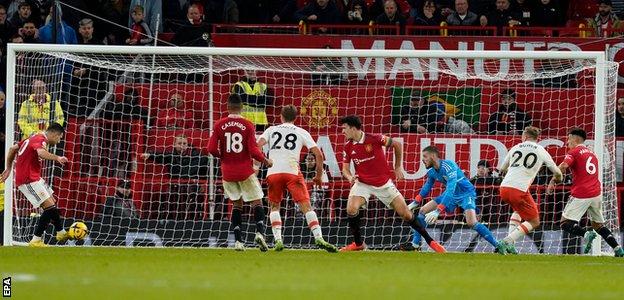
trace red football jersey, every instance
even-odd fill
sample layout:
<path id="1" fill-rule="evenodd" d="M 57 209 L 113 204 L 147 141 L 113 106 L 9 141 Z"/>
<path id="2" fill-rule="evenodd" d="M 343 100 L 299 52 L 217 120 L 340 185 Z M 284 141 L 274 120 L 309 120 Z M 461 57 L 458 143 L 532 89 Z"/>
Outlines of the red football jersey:
<path id="1" fill-rule="evenodd" d="M 255 135 L 255 126 L 249 121 L 238 115 L 229 115 L 228 117 L 220 119 L 215 123 L 213 133 L 210 138 L 209 143 L 209 151 L 212 155 L 221 159 L 221 165 L 223 180 L 231 182 L 242 181 L 246 179 L 254 173 L 252 158 L 265 163 L 266 157 L 257 146 Z"/>
<path id="2" fill-rule="evenodd" d="M 380 135 L 374 135 L 364 134 L 360 141 L 349 141 L 346 145 L 344 151 L 344 163 L 348 164 L 353 160 L 355 167 L 355 172 L 358 177 L 358 181 L 370 185 L 379 187 L 387 183 L 390 178 L 390 169 L 384 151 L 382 147 L 386 145 L 387 141 L 387 137 Z"/>
<path id="3" fill-rule="evenodd" d="M 594 153 L 584 145 L 578 145 L 578 146 L 570 150 L 563 161 L 570 167 L 572 175 L 572 183 L 571 196 L 578 198 L 592 198 L 601 195 L 601 185 L 598 176 L 598 160 Z"/>
<path id="4" fill-rule="evenodd" d="M 41 160 L 38 155 L 37 150 L 41 148 L 45 148 L 47 143 L 47 137 L 42 133 L 34 135 L 27 139 L 19 142 L 19 148 L 15 165 L 15 182 L 16 186 L 37 181 L 41 178 Z"/>

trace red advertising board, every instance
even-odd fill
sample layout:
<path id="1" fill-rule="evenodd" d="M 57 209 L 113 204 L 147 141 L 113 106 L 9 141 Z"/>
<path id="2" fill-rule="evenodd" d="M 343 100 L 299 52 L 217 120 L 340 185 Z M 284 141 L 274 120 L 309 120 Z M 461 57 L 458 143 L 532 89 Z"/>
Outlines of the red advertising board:
<path id="1" fill-rule="evenodd" d="M 624 61 L 624 39 L 619 38 L 607 39 L 563 37 L 558 38 L 546 37 L 502 37 L 482 36 L 478 37 L 464 36 L 449 37 L 431 36 L 368 36 L 346 35 L 311 35 L 245 34 L 219 33 L 213 35 L 215 45 L 222 47 L 254 47 L 277 48 L 322 48 L 327 45 L 337 49 L 386 49 L 429 50 L 500 50 L 523 51 L 603 51 L 607 50 L 607 56 L 608 60 L 619 62 Z M 528 72 L 533 68 L 539 67 L 539 62 L 530 62 L 521 66 Z M 427 72 L 424 76 L 426 80 L 431 79 L 435 80 L 441 74 L 431 74 Z M 624 70 L 620 70 L 620 82 L 624 81 Z M 375 79 L 389 79 L 389 77 L 382 78 L 383 75 L 376 75 Z M 371 67 L 370 73 L 378 71 Z M 386 76 L 392 76 L 389 72 Z M 387 63 L 397 63 L 393 61 Z"/>

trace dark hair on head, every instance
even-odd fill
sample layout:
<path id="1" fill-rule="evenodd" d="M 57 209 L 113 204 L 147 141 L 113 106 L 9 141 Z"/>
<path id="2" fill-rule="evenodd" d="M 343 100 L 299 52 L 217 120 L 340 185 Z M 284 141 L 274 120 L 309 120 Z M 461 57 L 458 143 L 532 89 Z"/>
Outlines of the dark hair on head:
<path id="1" fill-rule="evenodd" d="M 242 99 L 239 94 L 230 94 L 228 98 L 227 105 L 228 110 L 232 113 L 236 114 L 243 110 L 243 103 Z"/>
<path id="2" fill-rule="evenodd" d="M 422 152 L 426 152 L 430 153 L 435 154 L 438 156 L 440 155 L 438 148 L 434 146 L 431 145 L 426 147 L 422 150 Z"/>
<path id="3" fill-rule="evenodd" d="M 29 3 L 26 1 L 23 2 L 18 5 L 18 10 L 25 6 L 27 6 L 31 8 L 32 8 L 30 4 L 31 3 Z"/>
<path id="4" fill-rule="evenodd" d="M 228 98 L 227 104 L 231 106 L 243 105 L 242 104 L 242 99 L 239 94 L 230 94 Z"/>
<path id="5" fill-rule="evenodd" d="M 26 24 L 30 24 L 29 23 L 34 25 L 36 28 L 36 22 L 33 20 L 35 19 L 29 18 L 25 20 L 22 25 L 22 29 Z"/>
<path id="6" fill-rule="evenodd" d="M 587 137 L 587 133 L 583 129 L 576 127 L 574 128 L 573 128 L 569 131 L 569 135 L 572 135 L 580 137 L 583 141 L 585 141 Z"/>
<path id="7" fill-rule="evenodd" d="M 361 120 L 358 116 L 354 115 L 350 115 L 344 117 L 339 120 L 339 124 L 341 125 L 346 124 L 349 126 L 354 127 L 359 130 L 360 129 L 361 129 L 362 124 Z"/>
<path id="8" fill-rule="evenodd" d="M 61 134 L 65 132 L 65 130 L 61 124 L 55 122 L 51 122 L 47 128 L 46 131 L 48 132 L 52 132 L 61 133 Z"/>
<path id="9" fill-rule="evenodd" d="M 297 109 L 294 105 L 287 105 L 283 107 L 281 111 L 281 115 L 284 119 L 284 121 L 289 122 L 293 122 L 296 118 L 298 114 Z"/>

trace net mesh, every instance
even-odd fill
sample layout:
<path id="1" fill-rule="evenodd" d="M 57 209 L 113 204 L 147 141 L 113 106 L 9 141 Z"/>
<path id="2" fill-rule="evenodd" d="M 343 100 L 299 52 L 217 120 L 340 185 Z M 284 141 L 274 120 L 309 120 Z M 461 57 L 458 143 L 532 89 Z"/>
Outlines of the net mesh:
<path id="1" fill-rule="evenodd" d="M 65 168 L 46 162 L 42 175 L 53 190 L 67 226 L 75 220 L 85 220 L 91 231 L 84 243 L 93 245 L 230 246 L 235 242 L 229 229 L 232 204 L 224 197 L 218 160 L 209 156 L 207 147 L 213 121 L 227 115 L 225 103 L 238 81 L 251 79 L 267 84 L 266 91 L 256 90 L 253 100 L 267 104 L 258 106 L 266 113 L 269 125 L 279 123 L 279 111 L 284 104 L 296 104 L 301 114 L 295 123 L 312 133 L 326 159 L 324 186 L 310 188 L 312 202 L 328 242 L 344 245 L 351 241 L 346 220 L 346 203 L 350 187 L 340 173 L 345 138 L 338 124 L 339 117 L 355 113 L 362 118 L 364 132 L 391 136 L 403 141 L 405 180 L 395 183 L 406 199 L 414 199 L 424 182 L 425 169 L 419 151 L 430 144 L 439 146 L 445 158 L 455 160 L 477 188 L 477 217 L 500 239 L 507 234 L 511 209 L 499 199 L 497 170 L 508 149 L 520 141 L 520 131 L 529 123 L 542 129 L 540 140 L 558 164 L 564 159 L 566 132 L 573 126 L 585 128 L 592 142 L 596 133 L 594 121 L 596 88 L 604 88 L 604 127 L 599 128 L 605 139 L 596 144 L 604 148 L 603 166 L 604 212 L 608 227 L 619 234 L 617 202 L 615 191 L 615 100 L 617 63 L 598 66 L 592 60 L 475 59 L 259 56 L 207 55 L 134 55 L 130 47 L 127 54 L 90 54 L 74 52 L 17 52 L 15 66 L 15 123 L 6 127 L 16 142 L 56 121 L 64 123 L 67 131 L 64 141 L 50 150 L 69 159 Z M 542 227 L 517 244 L 520 252 L 579 253 L 581 240 L 561 232 L 558 223 L 569 196 L 570 177 L 552 196 L 544 193 L 550 174 L 543 169 L 530 189 L 540 208 Z M 410 229 L 395 213 L 373 197 L 362 212 L 364 235 L 370 249 L 394 249 L 412 239 Z M 460 211 L 444 214 L 428 230 L 451 251 L 491 252 L 493 248 L 468 227 Z M 289 199 L 282 203 L 283 236 L 286 247 L 313 248 L 312 236 L 295 204 Z M 16 188 L 12 192 L 14 242 L 28 242 L 39 214 Z M 63 119 L 54 113 L 56 106 L 35 112 L 22 109 L 27 101 L 38 98 L 47 93 L 52 103 L 60 103 Z M 254 229 L 252 211 L 246 206 L 243 212 L 245 240 L 252 244 Z M 314 176 L 313 157 L 301 156 L 301 171 L 308 181 Z M 606 69 L 605 86 L 597 86 L 596 67 Z M 44 83 L 45 91 L 34 89 L 36 79 Z M 263 182 L 267 170 L 261 169 L 258 176 Z M 441 187 L 437 186 L 430 196 L 440 195 Z M 389 164 L 393 159 L 392 151 L 387 152 Z M 259 135 L 264 124 L 256 124 Z M 271 231 L 267 230 L 268 241 L 272 242 Z M 46 240 L 54 243 L 49 233 Z"/>

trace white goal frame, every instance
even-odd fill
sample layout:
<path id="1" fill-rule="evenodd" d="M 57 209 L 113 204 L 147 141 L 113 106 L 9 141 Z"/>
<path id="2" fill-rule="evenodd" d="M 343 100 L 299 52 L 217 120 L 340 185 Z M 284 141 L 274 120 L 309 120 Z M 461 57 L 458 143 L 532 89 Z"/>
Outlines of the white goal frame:
<path id="1" fill-rule="evenodd" d="M 212 56 L 221 55 L 251 56 L 294 57 L 333 57 L 346 58 L 355 57 L 378 58 L 417 58 L 462 59 L 540 59 L 579 60 L 583 59 L 595 61 L 596 66 L 595 109 L 595 141 L 603 141 L 605 137 L 605 99 L 607 90 L 606 79 L 606 56 L 604 52 L 594 51 L 478 51 L 422 50 L 357 50 L 335 49 L 237 48 L 165 47 L 156 47 L 77 45 L 19 44 L 9 44 L 7 56 L 7 83 L 6 140 L 5 149 L 7 154 L 9 148 L 14 142 L 14 130 L 16 66 L 16 53 L 24 51 L 39 52 L 59 52 L 82 53 L 117 54 L 170 55 L 195 55 L 208 57 L 210 76 L 209 75 L 210 108 L 213 112 L 213 87 Z M 4 218 L 4 245 L 14 245 L 13 240 L 13 175 L 7 179 L 5 187 Z M 599 159 L 599 177 L 602 183 L 602 175 L 604 171 L 604 158 L 605 148 L 601 142 L 596 142 L 594 146 L 595 153 Z M 213 188 L 214 176 L 210 176 L 210 194 L 214 193 Z M 213 120 L 209 120 L 211 128 Z"/>

